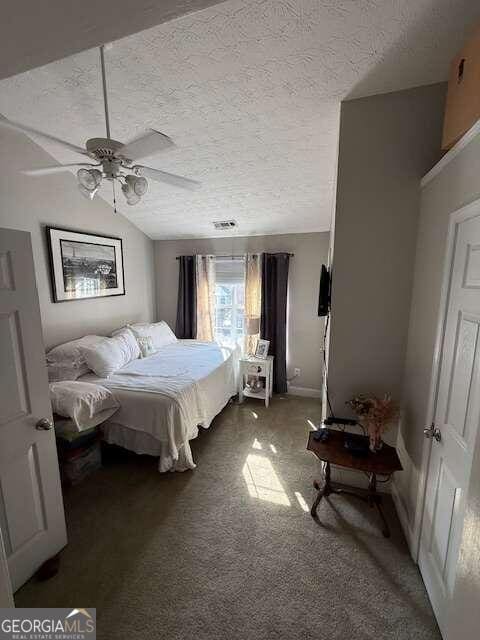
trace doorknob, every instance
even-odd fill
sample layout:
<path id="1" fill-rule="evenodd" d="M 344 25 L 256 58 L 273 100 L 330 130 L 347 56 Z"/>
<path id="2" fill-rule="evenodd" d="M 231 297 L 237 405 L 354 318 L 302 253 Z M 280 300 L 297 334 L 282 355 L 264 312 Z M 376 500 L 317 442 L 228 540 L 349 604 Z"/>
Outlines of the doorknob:
<path id="1" fill-rule="evenodd" d="M 35 426 L 36 430 L 51 430 L 53 427 L 53 422 L 50 420 L 46 418 L 41 418 L 43 419 L 38 420 Z"/>
<path id="2" fill-rule="evenodd" d="M 424 434 L 427 439 L 434 439 L 438 442 L 442 441 L 441 440 L 441 434 L 440 430 L 436 427 L 434 423 L 433 423 L 428 427 L 424 428 Z"/>

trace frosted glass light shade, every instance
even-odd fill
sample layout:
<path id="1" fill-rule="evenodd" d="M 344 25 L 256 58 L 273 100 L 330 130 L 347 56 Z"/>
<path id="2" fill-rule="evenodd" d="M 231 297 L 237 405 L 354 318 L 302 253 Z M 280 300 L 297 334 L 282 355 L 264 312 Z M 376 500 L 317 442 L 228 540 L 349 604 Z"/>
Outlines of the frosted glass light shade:
<path id="1" fill-rule="evenodd" d="M 93 188 L 94 189 L 87 189 L 86 187 L 79 183 L 78 188 L 81 194 L 87 199 L 93 200 L 93 199 L 97 192 L 99 187 L 98 186 Z"/>
<path id="2" fill-rule="evenodd" d="M 96 169 L 90 170 L 82 168 L 77 172 L 77 177 L 80 185 L 86 189 L 92 191 L 97 188 L 100 184 L 102 179 L 102 173 Z"/>
<path id="3" fill-rule="evenodd" d="M 143 177 L 139 177 L 130 174 L 125 177 L 125 181 L 131 191 L 132 191 L 138 196 L 142 196 L 146 193 L 148 188 L 148 184 L 147 180 Z"/>
<path id="4" fill-rule="evenodd" d="M 137 195 L 134 191 L 129 183 L 130 182 L 127 182 L 121 186 L 123 194 L 124 193 L 127 203 L 127 204 L 132 206 L 136 204 L 140 201 L 140 196 Z"/>
<path id="5" fill-rule="evenodd" d="M 143 177 L 137 177 L 134 185 L 134 189 L 135 193 L 139 196 L 143 196 L 146 192 L 148 188 L 148 184 L 147 180 Z"/>

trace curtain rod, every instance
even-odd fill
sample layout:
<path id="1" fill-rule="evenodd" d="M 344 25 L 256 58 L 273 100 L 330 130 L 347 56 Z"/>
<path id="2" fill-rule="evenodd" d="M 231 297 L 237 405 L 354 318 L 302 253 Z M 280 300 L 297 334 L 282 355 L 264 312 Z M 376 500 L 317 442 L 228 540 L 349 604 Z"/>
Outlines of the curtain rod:
<path id="1" fill-rule="evenodd" d="M 224 254 L 216 254 L 218 255 L 211 254 L 207 254 L 209 255 L 213 255 L 213 257 L 218 258 L 236 259 L 240 259 L 245 258 L 245 254 L 236 255 Z M 296 255 L 292 253 L 287 253 L 288 256 L 292 258 Z M 178 260 L 183 256 L 176 256 L 176 260 Z M 275 255 L 277 254 L 272 254 Z"/>

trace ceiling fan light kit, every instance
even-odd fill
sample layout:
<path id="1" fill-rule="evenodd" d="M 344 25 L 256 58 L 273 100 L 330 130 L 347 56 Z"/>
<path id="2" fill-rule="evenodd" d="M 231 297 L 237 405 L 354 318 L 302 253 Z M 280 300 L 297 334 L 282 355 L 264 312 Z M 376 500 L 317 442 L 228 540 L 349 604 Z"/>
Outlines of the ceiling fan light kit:
<path id="1" fill-rule="evenodd" d="M 128 175 L 125 177 L 125 181 L 128 186 L 137 196 L 141 197 L 147 192 L 148 188 L 148 183 L 145 177 L 138 177 L 134 175 Z"/>
<path id="2" fill-rule="evenodd" d="M 78 188 L 80 192 L 86 199 L 93 200 L 93 199 L 96 194 L 98 190 L 98 186 L 93 189 L 88 189 L 81 184 L 79 182 L 78 187 Z"/>
<path id="3" fill-rule="evenodd" d="M 122 185 L 121 189 L 125 196 L 128 205 L 133 205 L 137 204 L 140 200 L 140 196 L 137 194 L 135 192 L 130 185 L 126 182 Z"/>
<path id="4" fill-rule="evenodd" d="M 102 176 L 102 172 L 97 169 L 89 169 L 81 168 L 77 173 L 77 177 L 80 185 L 89 191 L 93 191 L 101 184 Z"/>
<path id="5" fill-rule="evenodd" d="M 92 200 L 100 188 L 103 179 L 120 182 L 122 191 L 129 205 L 137 205 L 148 190 L 148 179 L 190 190 L 197 189 L 201 184 L 190 179 L 146 166 L 132 164 L 138 159 L 155 154 L 174 145 L 173 141 L 166 135 L 153 129 L 149 129 L 139 136 L 124 144 L 111 138 L 109 117 L 104 54 L 104 46 L 100 46 L 100 57 L 107 138 L 93 138 L 86 141 L 85 149 L 25 125 L 6 120 L 0 120 L 0 127 L 34 135 L 62 146 L 69 150 L 94 160 L 95 164 L 82 162 L 28 170 L 24 170 L 25 175 L 42 176 L 67 171 L 73 167 L 80 167 L 77 173 L 78 187 L 83 196 Z"/>

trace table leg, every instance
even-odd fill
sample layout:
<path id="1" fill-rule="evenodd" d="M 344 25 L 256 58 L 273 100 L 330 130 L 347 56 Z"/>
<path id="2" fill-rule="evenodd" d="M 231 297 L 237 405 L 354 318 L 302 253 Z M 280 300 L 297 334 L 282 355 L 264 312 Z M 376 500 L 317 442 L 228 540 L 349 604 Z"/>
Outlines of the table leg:
<path id="1" fill-rule="evenodd" d="M 268 409 L 269 406 L 270 396 L 270 377 L 268 373 L 265 379 L 265 405 Z"/>
<path id="2" fill-rule="evenodd" d="M 384 537 L 389 538 L 391 534 L 386 518 L 383 512 L 382 505 L 382 497 L 377 493 L 376 486 L 376 473 L 371 473 L 368 490 L 368 500 L 370 505 L 376 507 L 381 518 L 383 524 L 382 533 Z"/>
<path id="3" fill-rule="evenodd" d="M 318 492 L 310 512 L 312 517 L 317 517 L 317 509 L 323 497 L 327 497 L 332 492 L 331 481 L 331 474 L 330 463 L 326 461 L 324 472 L 324 482 L 322 488 L 317 481 L 313 482 L 314 487 Z"/>
<path id="4" fill-rule="evenodd" d="M 389 538 L 391 534 L 390 535 L 390 530 L 385 516 L 381 505 L 381 500 L 382 500 L 380 496 L 377 496 L 377 498 L 375 502 L 375 504 L 379 513 L 383 523 L 383 526 L 382 533 L 384 537 Z"/>

